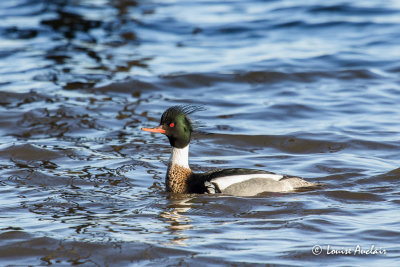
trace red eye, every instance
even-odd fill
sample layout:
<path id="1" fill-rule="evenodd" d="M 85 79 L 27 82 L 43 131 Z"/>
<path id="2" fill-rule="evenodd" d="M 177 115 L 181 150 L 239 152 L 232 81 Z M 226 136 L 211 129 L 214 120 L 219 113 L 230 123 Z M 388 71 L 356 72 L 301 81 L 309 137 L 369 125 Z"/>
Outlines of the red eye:
<path id="1" fill-rule="evenodd" d="M 174 123 L 170 123 L 170 125 L 169 125 L 171 128 L 175 126 L 175 124 Z"/>

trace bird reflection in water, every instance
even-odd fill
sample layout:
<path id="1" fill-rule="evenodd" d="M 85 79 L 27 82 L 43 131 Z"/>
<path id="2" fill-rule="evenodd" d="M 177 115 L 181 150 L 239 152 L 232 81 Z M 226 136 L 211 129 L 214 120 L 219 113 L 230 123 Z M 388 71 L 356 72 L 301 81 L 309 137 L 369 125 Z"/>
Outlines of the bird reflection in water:
<path id="1" fill-rule="evenodd" d="M 190 223 L 193 221 L 189 217 L 184 215 L 186 212 L 192 208 L 191 200 L 194 198 L 190 197 L 187 197 L 187 195 L 176 195 L 172 194 L 168 196 L 167 201 L 166 209 L 160 213 L 160 217 L 164 220 L 169 224 L 167 228 L 172 236 L 168 245 L 185 246 L 187 245 L 186 242 L 189 238 L 189 236 L 185 235 L 184 231 L 192 228 L 194 226 Z"/>

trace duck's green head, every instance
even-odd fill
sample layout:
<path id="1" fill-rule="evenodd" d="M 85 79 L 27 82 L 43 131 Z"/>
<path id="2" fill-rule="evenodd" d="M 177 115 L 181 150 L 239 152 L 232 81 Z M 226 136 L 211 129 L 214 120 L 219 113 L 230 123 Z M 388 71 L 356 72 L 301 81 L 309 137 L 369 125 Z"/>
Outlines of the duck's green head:
<path id="1" fill-rule="evenodd" d="M 182 106 L 174 106 L 167 109 L 162 115 L 159 127 L 153 128 L 142 128 L 142 130 L 150 132 L 155 132 L 165 134 L 168 138 L 171 146 L 178 148 L 184 148 L 189 144 L 191 139 L 191 135 L 193 131 L 193 125 L 191 120 L 188 115 L 203 108 L 200 106 L 180 105 Z"/>

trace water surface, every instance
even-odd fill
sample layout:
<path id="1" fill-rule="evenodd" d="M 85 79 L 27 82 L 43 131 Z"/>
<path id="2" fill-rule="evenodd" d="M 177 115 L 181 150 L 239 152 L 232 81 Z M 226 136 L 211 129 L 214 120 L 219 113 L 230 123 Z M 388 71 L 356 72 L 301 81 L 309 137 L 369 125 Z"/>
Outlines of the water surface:
<path id="1" fill-rule="evenodd" d="M 20 0 L 0 2 L 0 217 L 0 265 L 162 266 L 171 265 L 209 266 L 216 265 L 318 265 L 323 262 L 330 265 L 397 266 L 399 261 L 400 155 L 400 62 L 400 1 L 310 1 L 303 3 L 292 1 L 111 1 L 67 1 Z M 323 183 L 324 187 L 317 190 L 280 194 L 266 193 L 256 197 L 193 195 L 172 195 L 165 192 L 164 178 L 170 150 L 166 137 L 141 132 L 140 128 L 156 126 L 163 111 L 176 104 L 204 105 L 208 110 L 192 114 L 201 126 L 195 135 L 190 150 L 192 168 L 197 171 L 228 167 L 256 168 L 303 177 L 309 181 Z"/>

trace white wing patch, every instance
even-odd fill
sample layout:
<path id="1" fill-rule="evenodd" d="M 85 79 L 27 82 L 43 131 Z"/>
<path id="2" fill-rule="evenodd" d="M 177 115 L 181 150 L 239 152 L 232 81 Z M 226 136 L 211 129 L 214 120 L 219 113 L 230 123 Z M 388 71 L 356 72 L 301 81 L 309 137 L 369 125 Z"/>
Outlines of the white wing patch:
<path id="1" fill-rule="evenodd" d="M 276 181 L 278 181 L 283 178 L 283 175 L 275 174 L 251 174 L 247 175 L 237 175 L 225 176 L 212 179 L 210 182 L 217 184 L 220 190 L 223 190 L 230 186 L 230 185 L 243 182 L 247 180 L 257 178 L 266 179 L 270 179 Z"/>

